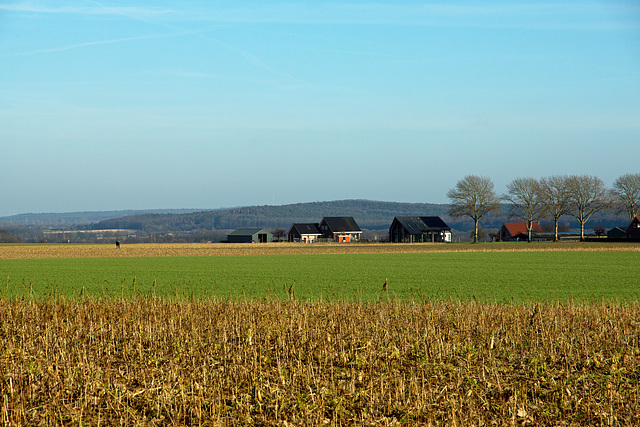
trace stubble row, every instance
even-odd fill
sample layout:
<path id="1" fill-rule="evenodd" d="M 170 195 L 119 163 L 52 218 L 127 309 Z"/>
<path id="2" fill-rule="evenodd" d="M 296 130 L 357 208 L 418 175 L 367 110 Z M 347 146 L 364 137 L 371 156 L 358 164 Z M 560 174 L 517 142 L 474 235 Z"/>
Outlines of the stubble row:
<path id="1" fill-rule="evenodd" d="M 0 300 L 0 417 L 3 425 L 45 424 L 136 425 L 304 425 L 485 424 L 622 425 L 640 424 L 638 397 L 640 364 L 639 304 L 488 304 L 433 301 L 361 303 L 339 302 L 212 301 L 192 300 L 170 301 L 150 297 L 136 300 L 20 301 Z"/>

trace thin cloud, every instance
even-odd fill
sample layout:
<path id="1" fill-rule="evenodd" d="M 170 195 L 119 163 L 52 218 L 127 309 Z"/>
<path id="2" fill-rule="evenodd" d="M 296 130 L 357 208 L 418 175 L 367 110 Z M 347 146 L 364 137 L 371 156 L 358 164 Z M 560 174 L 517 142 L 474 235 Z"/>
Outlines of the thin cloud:
<path id="1" fill-rule="evenodd" d="M 183 19 L 187 16 L 196 16 L 200 13 L 196 11 L 179 12 L 165 9 L 154 9 L 134 7 L 110 7 L 96 1 L 88 0 L 86 6 L 68 5 L 53 7 L 36 3 L 26 2 L 0 5 L 0 10 L 19 12 L 47 14 L 73 14 L 96 15 L 118 15 L 150 24 L 154 23 L 174 31 L 168 33 L 85 42 L 68 45 L 11 54 L 2 57 L 12 57 L 54 53 L 100 45 L 128 42 L 139 40 L 164 38 L 188 35 L 197 35 L 245 58 L 251 65 L 268 73 L 302 85 L 307 85 L 308 83 L 285 72 L 270 66 L 257 56 L 245 50 L 239 49 L 223 41 L 205 34 L 208 30 L 194 31 L 187 30 L 180 25 L 169 23 L 167 18 L 157 22 L 153 18 L 160 16 L 172 16 L 172 20 L 178 20 L 178 14 Z"/>
<path id="2" fill-rule="evenodd" d="M 174 37 L 197 33 L 193 31 L 184 31 L 177 33 L 170 33 L 139 36 L 121 38 L 86 42 L 63 46 L 16 53 L 10 55 L 6 55 L 3 57 L 14 56 L 27 56 L 60 52 L 81 48 L 93 46 L 119 43 L 140 40 L 145 40 Z"/>
<path id="3" fill-rule="evenodd" d="M 390 3 L 325 3 L 297 4 L 293 3 L 257 4 L 245 7 L 217 7 L 169 9 L 132 6 L 108 6 L 96 1 L 86 0 L 85 6 L 74 3 L 61 6 L 53 6 L 36 2 L 22 2 L 0 5 L 0 10 L 19 12 L 50 14 L 115 15 L 144 20 L 149 23 L 156 20 L 165 21 L 196 21 L 216 23 L 349 25 L 402 25 L 445 27 L 509 28 L 599 30 L 613 28 L 623 28 L 636 29 L 640 27 L 640 6 L 624 3 L 594 3 L 574 2 L 518 3 L 504 2 L 484 3 L 480 5 L 448 3 L 416 4 L 411 5 Z"/>
<path id="4" fill-rule="evenodd" d="M 611 27 L 636 28 L 640 27 L 640 22 L 637 18 L 640 14 L 640 6 L 628 4 L 608 3 L 603 4 L 571 2 L 557 3 L 553 2 L 529 4 L 530 3 L 485 3 L 478 5 L 447 3 L 423 4 L 365 3 L 281 4 L 258 4 L 247 7 L 211 7 L 199 9 L 182 9 L 173 16 L 184 21 L 199 21 L 221 23 L 275 24 L 357 25 L 401 25 L 445 27 L 480 27 L 554 29 L 605 29 Z M 605 15 L 609 21 L 604 23 Z"/>
<path id="5" fill-rule="evenodd" d="M 125 15 L 134 17 L 145 18 L 170 14 L 176 12 L 172 10 L 152 8 L 134 7 L 123 7 L 105 6 L 98 4 L 92 4 L 83 6 L 75 4 L 62 6 L 52 6 L 48 4 L 43 4 L 31 2 L 18 2 L 20 3 L 0 4 L 0 10 L 11 12 L 20 12 L 36 14 L 69 14 L 92 15 Z"/>

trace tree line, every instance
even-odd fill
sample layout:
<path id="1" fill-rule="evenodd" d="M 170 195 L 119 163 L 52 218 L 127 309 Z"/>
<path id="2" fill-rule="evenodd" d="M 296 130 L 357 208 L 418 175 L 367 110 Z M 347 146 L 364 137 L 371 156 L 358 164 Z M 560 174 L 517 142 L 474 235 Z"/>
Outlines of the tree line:
<path id="1" fill-rule="evenodd" d="M 613 210 L 617 213 L 627 213 L 631 222 L 640 212 L 640 174 L 623 174 L 615 180 L 612 188 L 607 188 L 602 179 L 592 175 L 555 175 L 538 179 L 532 178 L 516 178 L 506 186 L 507 192 L 500 196 L 495 193 L 493 181 L 489 177 L 469 175 L 458 181 L 455 186 L 446 193 L 451 202 L 450 215 L 454 217 L 469 217 L 474 220 L 473 243 L 478 242 L 478 223 L 484 216 L 491 213 L 496 214 L 501 212 L 504 203 L 510 217 L 522 219 L 527 225 L 528 241 L 531 241 L 533 223 L 544 218 L 553 220 L 555 224 L 554 242 L 558 240 L 558 222 L 561 217 L 567 215 L 574 217 L 580 224 L 581 240 L 584 240 L 584 225 L 596 213 L 607 210 Z"/>

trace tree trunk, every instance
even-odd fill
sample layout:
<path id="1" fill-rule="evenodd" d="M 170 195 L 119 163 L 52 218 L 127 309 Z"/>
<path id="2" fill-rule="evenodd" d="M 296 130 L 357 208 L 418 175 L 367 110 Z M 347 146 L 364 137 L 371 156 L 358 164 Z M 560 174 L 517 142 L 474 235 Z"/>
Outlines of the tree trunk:
<path id="1" fill-rule="evenodd" d="M 555 226 L 555 231 L 554 238 L 554 242 L 557 242 L 558 240 L 558 217 L 556 217 L 554 218 Z"/>
<path id="2" fill-rule="evenodd" d="M 473 243 L 477 243 L 478 235 L 478 219 L 476 218 L 474 218 L 474 224 L 475 222 L 474 229 L 474 239 Z"/>

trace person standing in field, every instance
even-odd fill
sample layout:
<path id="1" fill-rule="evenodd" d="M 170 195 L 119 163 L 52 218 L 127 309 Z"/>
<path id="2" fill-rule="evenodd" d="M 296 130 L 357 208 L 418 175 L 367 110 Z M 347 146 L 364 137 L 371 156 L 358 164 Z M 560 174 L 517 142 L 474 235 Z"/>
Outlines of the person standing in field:
<path id="1" fill-rule="evenodd" d="M 116 240 L 116 248 L 119 249 L 120 249 L 120 242 Z"/>

